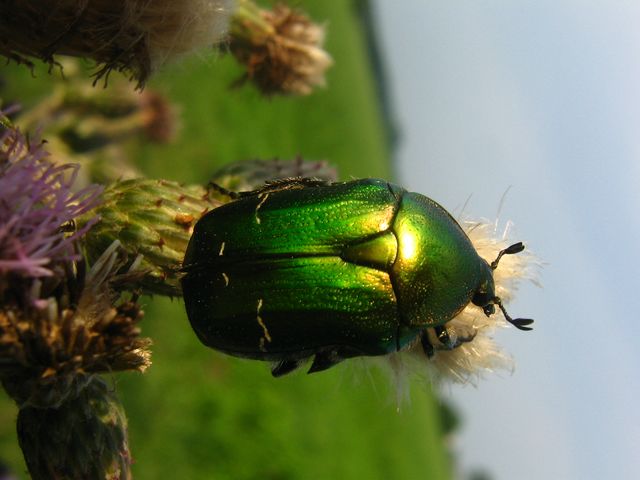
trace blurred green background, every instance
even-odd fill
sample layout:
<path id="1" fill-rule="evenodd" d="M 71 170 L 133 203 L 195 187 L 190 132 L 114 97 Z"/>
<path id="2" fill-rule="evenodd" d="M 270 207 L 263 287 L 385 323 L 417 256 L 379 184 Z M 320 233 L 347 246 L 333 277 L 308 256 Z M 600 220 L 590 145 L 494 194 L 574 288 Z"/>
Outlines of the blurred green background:
<path id="1" fill-rule="evenodd" d="M 128 411 L 134 478 L 227 479 L 378 479 L 450 478 L 452 469 L 443 434 L 442 406 L 423 382 L 412 385 L 410 400 L 398 405 L 390 380 L 351 361 L 310 377 L 302 371 L 278 380 L 272 378 L 267 364 L 227 357 L 201 346 L 190 328 L 180 299 L 146 298 L 143 334 L 153 339 L 153 366 L 144 374 L 123 374 L 111 378 Z M 180 107 L 182 130 L 175 144 L 161 146 L 149 144 L 132 148 L 131 155 L 148 176 L 203 184 L 218 166 L 242 159 L 292 158 L 299 154 L 310 160 L 326 159 L 337 165 L 342 177 L 391 177 L 391 157 L 361 11 L 367 3 L 344 0 L 327 2 L 299 2 L 314 20 L 327 24 L 327 49 L 336 61 L 328 74 L 328 87 L 306 98 L 265 98 L 249 85 L 231 90 L 230 85 L 243 73 L 231 56 L 195 56 L 168 67 L 148 84 L 164 93 Z M 39 68 L 34 79 L 24 67 L 2 67 L 5 98 L 19 101 L 27 108 L 52 87 L 45 68 Z M 0 457 L 22 478 L 27 476 L 15 435 L 16 408 L 3 392 L 0 396 Z"/>

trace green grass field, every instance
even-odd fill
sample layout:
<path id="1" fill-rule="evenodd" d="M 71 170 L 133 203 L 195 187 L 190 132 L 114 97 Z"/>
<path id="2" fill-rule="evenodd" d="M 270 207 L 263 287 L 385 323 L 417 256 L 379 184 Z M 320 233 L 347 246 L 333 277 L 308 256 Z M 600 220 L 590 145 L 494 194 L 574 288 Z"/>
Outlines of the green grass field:
<path id="1" fill-rule="evenodd" d="M 226 357 L 202 346 L 188 325 L 181 299 L 147 298 L 142 332 L 153 339 L 153 366 L 144 374 L 123 374 L 112 378 L 128 412 L 135 479 L 222 479 L 447 479 L 452 473 L 443 439 L 439 405 L 424 384 L 413 385 L 411 401 L 397 409 L 395 393 L 386 379 L 346 362 L 329 371 L 309 376 L 302 371 L 278 380 L 272 378 L 267 364 Z M 230 91 L 229 86 L 242 72 L 230 57 L 203 57 L 187 59 L 156 76 L 149 86 L 166 92 L 181 107 L 183 128 L 178 142 L 168 146 L 147 145 L 131 153 L 148 176 L 203 183 L 218 165 L 243 159 L 302 156 L 311 159 L 326 159 L 338 165 L 342 177 L 389 177 L 390 159 L 361 27 L 352 2 L 335 0 L 330 2 L 303 2 L 314 19 L 328 23 L 328 49 L 336 61 L 328 76 L 328 88 L 306 98 L 262 98 L 250 85 Z M 0 395 L 0 456 L 23 478 L 27 478 L 14 432 L 16 409 L 4 393 Z M 27 105 L 49 88 L 50 81 L 42 68 L 34 80 L 23 68 L 3 67 L 8 98 L 18 99 Z"/>

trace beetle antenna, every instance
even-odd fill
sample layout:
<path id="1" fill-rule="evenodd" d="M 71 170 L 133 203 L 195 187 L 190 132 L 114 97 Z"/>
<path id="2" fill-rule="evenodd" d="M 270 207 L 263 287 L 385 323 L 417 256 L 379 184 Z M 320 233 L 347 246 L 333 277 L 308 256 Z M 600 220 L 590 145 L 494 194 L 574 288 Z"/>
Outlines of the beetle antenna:
<path id="1" fill-rule="evenodd" d="M 503 314 L 506 320 L 511 324 L 517 328 L 523 331 L 528 331 L 532 330 L 532 327 L 528 327 L 535 321 L 532 319 L 520 318 L 512 319 L 508 314 L 499 297 L 494 297 L 493 301 L 495 305 L 499 307 Z"/>
<path id="2" fill-rule="evenodd" d="M 233 200 L 238 199 L 241 195 L 237 192 L 229 190 L 216 183 L 210 180 L 207 186 L 207 190 L 214 191 L 226 196 Z"/>
<path id="3" fill-rule="evenodd" d="M 526 248 L 522 242 L 517 243 L 512 245 L 500 251 L 496 259 L 490 265 L 493 271 L 497 268 L 499 262 L 503 255 L 517 254 L 521 252 Z"/>

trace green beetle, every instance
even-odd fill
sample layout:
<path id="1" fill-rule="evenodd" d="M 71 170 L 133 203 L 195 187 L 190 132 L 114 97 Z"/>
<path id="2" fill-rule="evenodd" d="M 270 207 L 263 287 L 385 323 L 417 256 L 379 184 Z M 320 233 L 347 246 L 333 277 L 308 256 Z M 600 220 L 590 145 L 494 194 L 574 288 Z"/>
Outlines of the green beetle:
<path id="1" fill-rule="evenodd" d="M 275 362 L 272 371 L 274 377 L 288 373 L 309 357 L 314 357 L 309 373 L 324 370 L 349 357 L 385 355 L 419 341 L 429 357 L 435 348 L 450 349 L 472 339 L 474 334 L 450 336 L 446 324 L 472 301 L 488 315 L 494 314 L 494 304 L 501 308 L 507 320 L 524 331 L 533 320 L 509 318 L 494 291 L 493 271 L 502 255 L 520 252 L 525 247 L 520 243 L 503 250 L 491 265 L 481 258 L 455 219 L 435 201 L 382 180 L 364 179 L 342 183 L 330 183 L 312 179 L 298 178 L 273 182 L 255 191 L 235 193 L 213 186 L 234 200 L 204 215 L 196 225 L 184 259 L 183 293 L 188 317 L 202 343 L 230 355 Z"/>

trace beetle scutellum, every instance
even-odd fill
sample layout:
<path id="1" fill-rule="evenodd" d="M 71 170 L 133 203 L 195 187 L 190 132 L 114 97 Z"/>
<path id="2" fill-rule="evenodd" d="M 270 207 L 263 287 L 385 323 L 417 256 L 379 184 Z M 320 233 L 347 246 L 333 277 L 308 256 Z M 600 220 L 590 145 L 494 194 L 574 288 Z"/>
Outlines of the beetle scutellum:
<path id="1" fill-rule="evenodd" d="M 509 318 L 495 290 L 493 274 L 502 255 L 518 253 L 525 248 L 520 242 L 502 250 L 491 264 L 479 256 L 465 232 L 450 214 L 433 200 L 381 180 L 365 179 L 342 183 L 330 183 L 308 179 L 291 179 L 275 182 L 252 192 L 233 193 L 217 188 L 235 200 L 208 213 L 197 223 L 184 260 L 183 292 L 189 321 L 203 344 L 231 355 L 274 362 L 273 376 L 287 374 L 308 358 L 314 357 L 309 372 L 322 371 L 349 357 L 388 355 L 420 344 L 428 358 L 438 349 L 450 350 L 474 339 L 475 330 L 447 324 L 469 304 L 477 305 L 490 317 L 498 306 L 509 323 L 524 331 L 533 320 Z"/>

